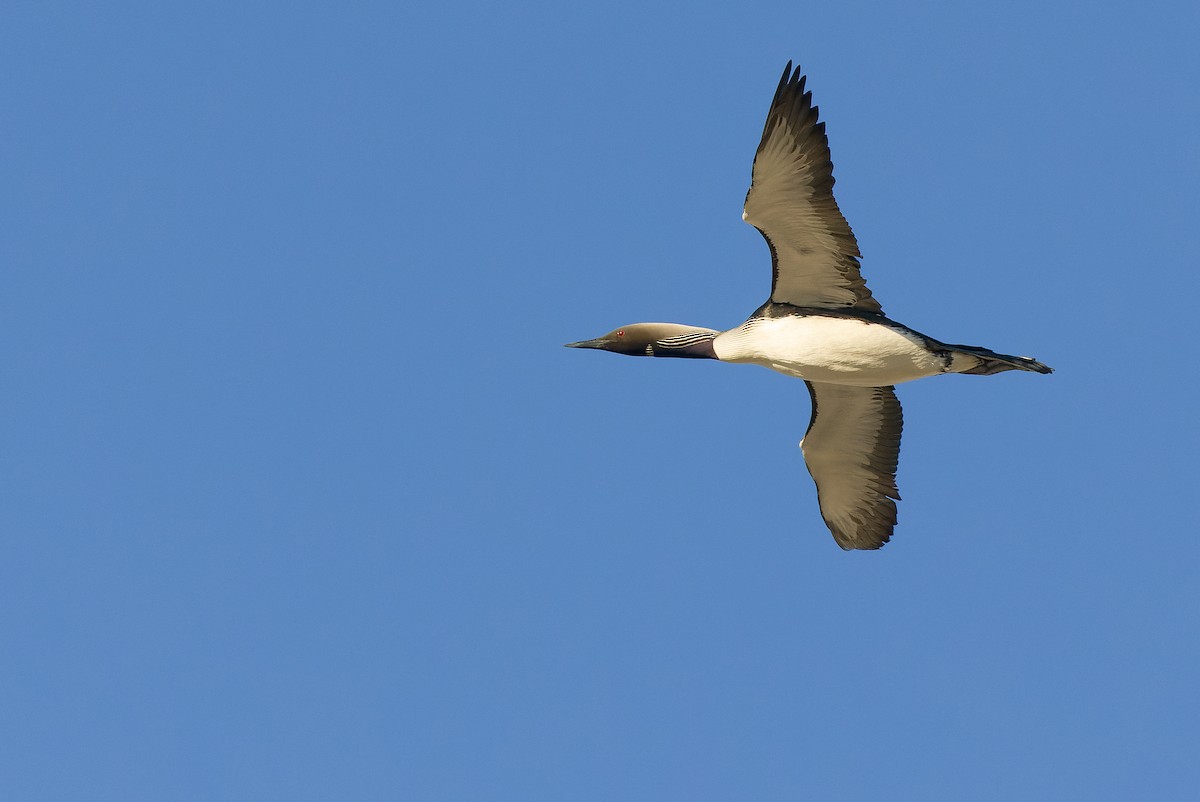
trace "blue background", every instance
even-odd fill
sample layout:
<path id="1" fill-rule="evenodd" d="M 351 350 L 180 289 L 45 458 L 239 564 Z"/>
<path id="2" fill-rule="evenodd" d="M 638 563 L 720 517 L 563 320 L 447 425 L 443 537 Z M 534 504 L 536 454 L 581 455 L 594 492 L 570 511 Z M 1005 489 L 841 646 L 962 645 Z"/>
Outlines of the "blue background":
<path id="1" fill-rule="evenodd" d="M 1195 322 L 1200 197 L 1199 12 L 1195 3 L 1035 3 L 8 3 L 0 17 L 0 408 L 0 795 L 7 799 L 1182 799 L 1196 793 L 1200 654 Z M 905 385 L 900 527 L 881 553 L 842 553 L 825 530 L 797 444 L 810 414 L 803 384 L 757 368 L 684 360 L 633 360 L 560 347 L 642 319 L 731 328 L 766 298 L 768 250 L 739 214 L 764 114 L 785 61 L 803 64 L 831 137 L 840 203 L 864 250 L 863 273 L 891 316 L 935 337 L 1036 356 L 1058 369 L 1053 376 L 948 377 Z"/>

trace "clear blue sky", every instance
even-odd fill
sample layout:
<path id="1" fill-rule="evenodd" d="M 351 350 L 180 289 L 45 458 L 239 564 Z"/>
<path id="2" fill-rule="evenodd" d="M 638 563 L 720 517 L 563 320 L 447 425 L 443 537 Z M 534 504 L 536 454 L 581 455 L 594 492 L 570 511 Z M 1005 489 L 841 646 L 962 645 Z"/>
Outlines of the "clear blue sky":
<path id="1" fill-rule="evenodd" d="M 1193 3 L 1035 3 L 8 3 L 0 17 L 0 372 L 0 797 L 7 799 L 395 799 L 414 800 L 1181 799 L 1196 793 L 1200 619 L 1195 324 L 1200 198 L 1198 7 Z M 810 412 L 803 383 L 752 367 L 569 351 L 560 345 L 642 319 L 732 327 L 767 296 L 769 254 L 739 213 L 767 104 L 786 60 L 803 64 L 832 139 L 839 200 L 864 250 L 863 273 L 891 316 L 938 338 L 1038 356 L 1058 373 L 939 378 L 905 386 L 900 527 L 879 553 L 842 553 L 824 528 L 798 448 Z"/>

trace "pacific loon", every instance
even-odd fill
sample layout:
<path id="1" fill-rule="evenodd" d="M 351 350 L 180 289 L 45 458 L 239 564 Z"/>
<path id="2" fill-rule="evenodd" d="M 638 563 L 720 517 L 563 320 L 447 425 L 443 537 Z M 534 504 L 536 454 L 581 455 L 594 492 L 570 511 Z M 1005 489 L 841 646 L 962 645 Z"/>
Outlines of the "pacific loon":
<path id="1" fill-rule="evenodd" d="M 772 257 L 773 280 L 770 298 L 741 325 L 726 331 L 668 323 L 639 323 L 623 327 L 591 340 L 569 343 L 568 347 L 597 349 L 637 356 L 704 358 L 761 365 L 805 381 L 812 399 L 812 419 L 800 444 L 808 469 L 816 484 L 821 513 L 837 544 L 844 549 L 878 549 L 891 538 L 896 521 L 896 475 L 903 417 L 893 385 L 943 373 L 990 375 L 1012 369 L 1051 374 L 1052 368 L 1032 358 L 1002 354 L 980 347 L 943 343 L 887 318 L 861 277 L 857 242 L 833 196 L 834 177 L 827 137 L 800 70 L 789 62 L 778 85 L 754 160 L 742 217 L 765 237 Z"/>

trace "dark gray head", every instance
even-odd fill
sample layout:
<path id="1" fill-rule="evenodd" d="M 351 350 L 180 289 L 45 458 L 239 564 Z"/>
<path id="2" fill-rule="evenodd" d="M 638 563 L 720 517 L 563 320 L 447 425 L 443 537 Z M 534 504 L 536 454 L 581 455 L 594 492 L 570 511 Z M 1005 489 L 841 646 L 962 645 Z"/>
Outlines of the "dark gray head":
<path id="1" fill-rule="evenodd" d="M 566 344 L 566 347 L 596 349 L 637 356 L 716 358 L 710 341 L 720 332 L 711 329 L 670 323 L 638 323 L 616 329 L 595 339 Z"/>

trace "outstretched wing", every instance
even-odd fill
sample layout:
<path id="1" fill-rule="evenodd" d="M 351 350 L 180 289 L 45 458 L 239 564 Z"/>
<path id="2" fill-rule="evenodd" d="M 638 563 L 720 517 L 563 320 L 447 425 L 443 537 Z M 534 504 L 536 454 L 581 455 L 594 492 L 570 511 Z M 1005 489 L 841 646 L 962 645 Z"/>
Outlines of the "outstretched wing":
<path id="1" fill-rule="evenodd" d="M 833 168 L 824 123 L 818 121 L 818 108 L 812 105 L 811 92 L 805 91 L 805 77 L 788 62 L 774 97 L 752 168 L 752 183 L 745 201 L 743 219 L 760 230 L 770 247 L 773 265 L 772 301 L 800 306 L 827 308 L 856 308 L 881 314 L 881 306 L 875 301 L 860 274 L 858 244 L 833 195 Z"/>
<path id="2" fill-rule="evenodd" d="M 845 549 L 878 549 L 889 540 L 897 520 L 895 500 L 900 499 L 895 481 L 902 427 L 902 409 L 892 387 L 863 387 L 807 382 L 812 399 L 812 418 L 801 445 L 807 466 L 816 484 L 821 513 L 839 546 Z"/>

